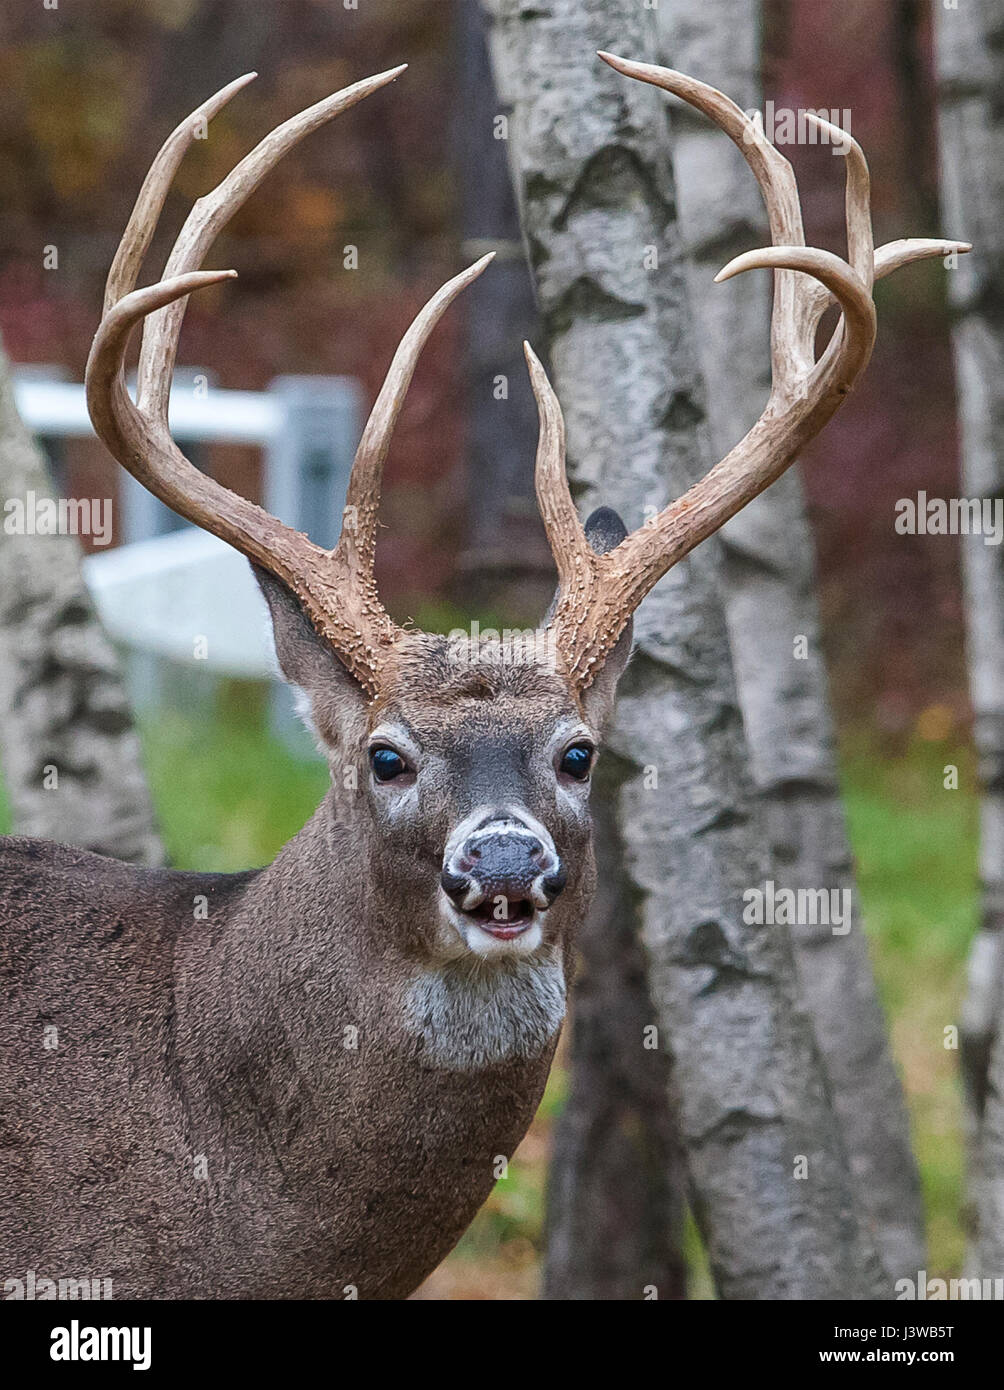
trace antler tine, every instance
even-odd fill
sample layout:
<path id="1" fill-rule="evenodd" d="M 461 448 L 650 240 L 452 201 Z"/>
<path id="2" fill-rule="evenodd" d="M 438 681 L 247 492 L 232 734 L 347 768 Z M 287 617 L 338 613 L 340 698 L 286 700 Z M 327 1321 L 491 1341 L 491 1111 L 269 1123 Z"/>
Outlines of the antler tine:
<path id="1" fill-rule="evenodd" d="M 307 541 L 256 506 L 192 467 L 170 439 L 166 440 L 131 400 L 124 379 L 124 356 L 133 327 L 152 312 L 199 289 L 236 276 L 235 270 L 193 272 L 125 294 L 105 313 L 92 345 L 85 374 L 88 405 L 94 428 L 113 456 L 124 462 L 132 474 L 175 511 L 205 527 L 271 569 L 277 569 L 291 585 L 296 583 L 292 572 L 277 564 L 269 546 L 283 534 L 298 541 Z"/>
<path id="2" fill-rule="evenodd" d="M 903 266 L 919 260 L 956 254 L 965 254 L 972 250 L 972 243 L 945 239 L 908 238 L 886 243 L 875 251 L 875 279 L 881 279 Z"/>
<path id="3" fill-rule="evenodd" d="M 539 430 L 535 472 L 535 488 L 539 509 L 558 572 L 559 587 L 570 591 L 582 578 L 582 568 L 590 566 L 595 554 L 587 540 L 569 489 L 565 461 L 565 426 L 560 404 L 541 363 L 528 342 L 523 344 L 538 412 Z"/>
<path id="4" fill-rule="evenodd" d="M 820 117 L 813 112 L 807 111 L 804 118 L 826 136 L 835 148 L 844 147 L 846 173 L 845 214 L 848 262 L 870 290 L 874 277 L 874 248 L 870 204 L 870 177 L 866 158 L 858 142 L 840 127 Z"/>
<path id="5" fill-rule="evenodd" d="M 873 281 L 880 280 L 907 264 L 926 259 L 938 258 L 953 254 L 965 254 L 973 248 L 970 243 L 946 239 L 909 238 L 896 240 L 875 249 L 873 259 Z M 834 298 L 824 286 L 816 284 L 813 288 L 812 312 L 814 329 L 825 311 L 834 302 Z"/>
<path id="6" fill-rule="evenodd" d="M 496 254 L 490 252 L 442 286 L 419 312 L 400 342 L 369 416 L 354 458 L 347 490 L 341 537 L 336 550 L 360 583 L 372 585 L 382 473 L 394 429 L 420 354 L 429 336 L 455 298 L 484 272 Z"/>
<path id="7" fill-rule="evenodd" d="M 765 203 L 772 243 L 776 245 L 801 246 L 805 243 L 800 200 L 792 165 L 766 137 L 761 126 L 750 119 L 732 100 L 716 89 L 674 69 L 631 61 L 600 50 L 597 56 L 621 74 L 665 90 L 703 113 L 730 137 L 742 154 L 756 178 Z M 771 332 L 772 361 L 775 389 L 782 391 L 789 374 L 801 372 L 813 362 L 813 333 L 810 324 L 806 285 L 799 276 L 780 271 L 775 277 Z"/>
<path id="8" fill-rule="evenodd" d="M 215 238 L 277 162 L 306 135 L 397 78 L 408 65 L 399 66 L 356 83 L 300 112 L 269 133 L 210 193 L 197 200 L 179 234 L 163 272 L 166 279 L 197 269 Z M 138 399 L 142 408 L 151 411 L 166 424 L 171 381 L 186 302 L 182 299 L 151 315 L 145 324 L 138 373 Z"/>
<path id="9" fill-rule="evenodd" d="M 804 117 L 838 149 L 843 146 L 846 173 L 845 194 L 845 220 L 848 261 L 870 292 L 875 278 L 873 235 L 870 204 L 870 176 L 866 159 L 858 142 L 840 127 L 820 117 L 815 112 L 807 111 Z M 823 283 L 807 283 L 808 310 L 810 331 L 813 341 L 822 315 L 834 298 Z M 835 353 L 844 333 L 844 324 L 840 322 L 832 335 L 821 360 L 828 361 Z"/>
<path id="10" fill-rule="evenodd" d="M 204 102 L 174 129 L 162 146 L 149 169 L 110 267 L 106 282 L 104 306 L 105 313 L 126 294 L 135 288 L 137 277 L 157 226 L 170 185 L 185 154 L 196 137 L 201 124 L 210 120 L 241 90 L 256 78 L 256 73 L 250 72 L 232 81 Z"/>

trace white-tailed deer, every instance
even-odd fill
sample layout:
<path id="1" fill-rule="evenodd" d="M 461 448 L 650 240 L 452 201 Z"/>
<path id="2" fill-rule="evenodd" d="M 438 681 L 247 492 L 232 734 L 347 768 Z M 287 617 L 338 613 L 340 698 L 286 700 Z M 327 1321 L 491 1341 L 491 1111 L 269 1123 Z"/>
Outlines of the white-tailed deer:
<path id="1" fill-rule="evenodd" d="M 906 241 L 873 251 L 866 163 L 856 143 L 830 128 L 847 152 L 847 260 L 805 245 L 792 168 L 727 97 L 685 75 L 602 55 L 617 71 L 673 92 L 713 119 L 745 154 L 767 201 L 773 245 L 735 258 L 718 279 L 758 266 L 775 269 L 771 399 L 750 434 L 680 499 L 632 535 L 607 509 L 580 523 L 565 480 L 562 412 L 539 361 L 526 349 L 541 422 L 535 484 L 559 582 L 537 649 L 515 653 L 397 627 L 379 603 L 373 576 L 380 477 L 390 437 L 422 345 L 452 299 L 486 267 L 487 257 L 440 289 L 405 334 L 366 426 L 351 473 L 341 541 L 328 552 L 193 468 L 170 439 L 167 401 L 186 295 L 233 273 L 199 270 L 212 239 L 273 165 L 301 136 L 396 78 L 401 68 L 356 84 L 278 127 L 191 211 L 158 284 L 134 288 L 173 174 L 196 132 L 248 79 L 231 83 L 173 132 L 152 164 L 109 274 L 104 312 L 86 372 L 95 429 L 120 464 L 176 512 L 232 544 L 251 560 L 271 611 L 280 666 L 303 696 L 332 770 L 331 788 L 312 819 L 267 868 L 228 876 L 145 870 L 46 842 L 9 838 L 0 847 L 0 968 L 3 990 L 0 1138 L 0 1276 L 110 1277 L 117 1297 L 405 1297 L 463 1233 L 531 1122 L 562 1022 L 573 941 L 594 887 L 588 799 L 591 768 L 629 650 L 632 612 L 664 573 L 775 479 L 829 419 L 868 361 L 875 331 L 872 278 L 911 260 L 967 248 L 947 241 Z M 144 321 L 135 405 L 124 384 L 123 362 L 130 331 Z M 843 312 L 817 360 L 815 328 L 833 300 Z"/>

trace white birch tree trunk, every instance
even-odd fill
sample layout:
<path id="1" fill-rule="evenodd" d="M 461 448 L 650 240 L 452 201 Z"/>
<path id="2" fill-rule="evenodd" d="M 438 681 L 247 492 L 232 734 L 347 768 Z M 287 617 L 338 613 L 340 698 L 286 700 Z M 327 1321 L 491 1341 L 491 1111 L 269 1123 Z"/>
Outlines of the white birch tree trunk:
<path id="1" fill-rule="evenodd" d="M 779 884 L 791 889 L 834 890 L 854 905 L 851 920 L 838 925 L 795 922 L 791 932 L 801 988 L 812 1019 L 854 1178 L 854 1192 L 890 1279 L 916 1273 L 924 1264 L 923 1209 L 901 1085 L 895 1069 L 857 905 L 854 875 L 837 778 L 833 731 L 815 592 L 814 548 L 799 474 L 794 467 L 723 528 L 724 594 L 735 671 L 755 786 L 763 803 Z M 674 170 L 691 308 L 700 330 L 694 335 L 707 392 L 710 437 L 715 458 L 724 456 L 755 422 L 769 394 L 769 276 L 743 275 L 717 286 L 713 276 L 733 255 L 770 241 L 763 201 L 750 169 L 735 146 L 703 116 L 676 102 L 672 112 Z M 762 109 L 760 0 L 660 0 L 658 12 L 663 62 L 722 89 L 744 110 Z M 823 153 L 834 165 L 834 180 L 843 179 L 842 164 Z"/>
<path id="2" fill-rule="evenodd" d="M 81 576 L 79 544 L 74 536 L 10 534 L 0 520 L 0 764 L 16 833 L 64 842 L 135 863 L 162 864 L 163 855 L 143 771 L 140 748 L 113 649 L 101 629 Z M 7 362 L 0 352 L 0 498 L 4 501 L 51 495 L 51 484 L 43 457 L 18 416 Z"/>
<path id="3" fill-rule="evenodd" d="M 1004 250 L 1004 26 L 999 0 L 967 0 L 952 10 L 935 5 L 944 226 L 974 245 L 947 277 L 955 317 L 952 335 L 960 427 L 962 495 L 969 498 L 1000 499 L 1004 494 Z M 970 1137 L 970 1196 L 977 1227 L 970 1257 L 986 1277 L 1004 1276 L 1004 1045 L 1000 1042 L 1004 978 L 1004 563 L 1001 546 L 987 545 L 979 534 L 961 537 L 967 620 L 968 661 L 981 794 L 980 827 L 981 926 L 970 955 L 968 992 L 962 1011 L 961 1063 L 966 1090 Z"/>
<path id="4" fill-rule="evenodd" d="M 617 717 L 609 741 L 620 779 L 615 808 L 625 852 L 625 881 L 647 953 L 656 1027 L 673 1065 L 671 1086 L 696 1214 L 721 1297 L 760 1299 L 890 1296 L 873 1250 L 858 1224 L 847 1165 L 809 1022 L 800 1009 L 789 943 L 783 931 L 744 922 L 743 891 L 762 884 L 769 871 L 765 832 L 753 801 L 722 607 L 716 592 L 717 543 L 706 543 L 658 586 L 637 615 L 637 651 L 622 682 Z M 568 431 L 570 476 L 584 508 L 611 503 L 634 528 L 705 469 L 703 388 L 687 306 L 661 100 L 653 90 L 620 78 L 595 59 L 598 46 L 646 59 L 657 52 L 652 11 L 628 0 L 554 0 L 532 8 L 514 0 L 484 0 L 493 20 L 492 49 L 501 101 L 512 110 L 512 150 L 527 244 Z M 645 1066 L 644 1038 L 638 1038 L 638 1067 Z"/>

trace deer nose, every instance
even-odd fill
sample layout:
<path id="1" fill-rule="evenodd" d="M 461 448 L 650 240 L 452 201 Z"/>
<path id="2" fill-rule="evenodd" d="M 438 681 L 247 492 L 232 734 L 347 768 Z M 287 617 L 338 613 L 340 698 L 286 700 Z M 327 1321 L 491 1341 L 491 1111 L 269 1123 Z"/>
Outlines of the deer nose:
<path id="1" fill-rule="evenodd" d="M 555 900 L 563 890 L 567 882 L 567 874 L 563 866 L 559 861 L 554 871 L 542 878 L 541 884 L 543 892 L 547 896 L 549 903 Z"/>
<path id="2" fill-rule="evenodd" d="M 472 881 L 467 875 L 452 872 L 448 867 L 444 867 L 441 874 L 441 885 L 444 891 L 457 907 L 462 908 L 464 901 L 472 887 Z"/>
<path id="3" fill-rule="evenodd" d="M 470 912 L 485 902 L 501 899 L 516 903 L 524 900 L 543 911 L 559 896 L 567 881 L 567 874 L 555 851 L 536 835 L 523 828 L 491 827 L 480 829 L 468 837 L 444 865 L 440 880 L 445 893 L 459 909 Z"/>

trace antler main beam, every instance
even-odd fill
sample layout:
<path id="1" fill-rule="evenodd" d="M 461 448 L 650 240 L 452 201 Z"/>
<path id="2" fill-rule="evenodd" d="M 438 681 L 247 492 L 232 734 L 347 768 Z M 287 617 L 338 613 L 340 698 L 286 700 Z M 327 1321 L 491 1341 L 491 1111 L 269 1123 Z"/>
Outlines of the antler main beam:
<path id="1" fill-rule="evenodd" d="M 492 257 L 486 256 L 444 285 L 421 311 L 400 344 L 366 426 L 352 467 L 341 538 L 334 551 L 326 550 L 195 468 L 174 444 L 168 422 L 170 388 L 187 296 L 194 290 L 232 278 L 237 272 L 199 270 L 211 243 L 275 164 L 304 136 L 396 79 L 405 69 L 403 65 L 357 83 L 315 104 L 274 129 L 208 194 L 196 201 L 172 249 L 161 281 L 144 289 L 134 288 L 174 176 L 186 151 L 214 115 L 256 75 L 251 73 L 233 81 L 200 106 L 172 132 L 151 164 L 108 274 L 102 320 L 89 357 L 86 375 L 88 404 L 95 429 L 113 455 L 139 481 L 177 513 L 223 539 L 285 583 L 296 594 L 313 623 L 372 697 L 379 692 L 382 670 L 401 634 L 377 598 L 373 569 L 381 476 L 392 433 L 421 349 L 452 300 L 484 270 Z M 124 359 L 131 331 L 143 321 L 136 404 L 125 386 Z"/>
<path id="2" fill-rule="evenodd" d="M 870 360 L 876 326 L 872 281 L 911 261 L 971 249 L 967 243 L 942 240 L 906 240 L 874 250 L 870 212 L 868 166 L 862 151 L 846 132 L 815 116 L 811 119 L 845 151 L 847 260 L 805 244 L 798 190 L 792 166 L 766 138 L 762 130 L 720 91 L 672 69 L 634 62 L 602 52 L 598 55 L 619 73 L 669 91 L 709 117 L 736 143 L 757 179 L 766 207 L 773 245 L 735 257 L 715 278 L 719 282 L 756 267 L 775 270 L 771 334 L 772 388 L 767 404 L 756 424 L 730 452 L 680 498 L 606 554 L 597 555 L 588 544 L 568 489 L 564 456 L 564 429 L 559 403 L 535 354 L 525 345 L 540 422 L 536 477 L 537 495 L 559 574 L 559 591 L 550 627 L 570 678 L 583 690 L 589 685 L 641 600 L 669 569 L 779 477 L 832 416 Z M 822 312 L 835 301 L 841 309 L 840 320 L 818 361 L 813 347 Z"/>

